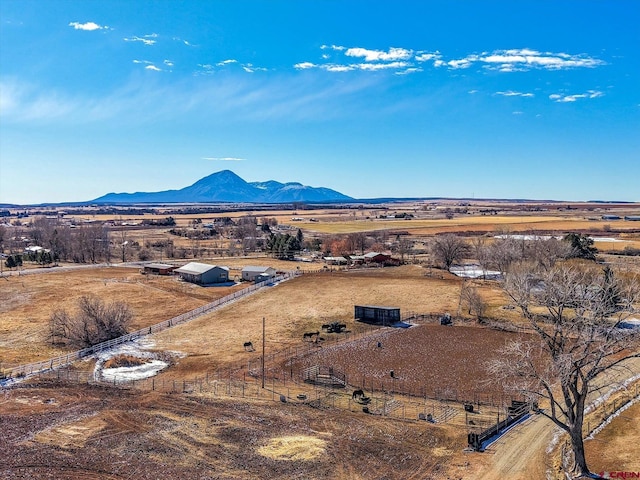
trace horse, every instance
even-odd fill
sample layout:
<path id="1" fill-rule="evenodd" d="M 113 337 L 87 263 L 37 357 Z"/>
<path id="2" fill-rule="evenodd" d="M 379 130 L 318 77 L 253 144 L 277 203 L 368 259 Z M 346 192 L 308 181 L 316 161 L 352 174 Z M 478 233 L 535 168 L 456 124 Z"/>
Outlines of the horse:
<path id="1" fill-rule="evenodd" d="M 254 351 L 254 347 L 252 343 L 253 342 L 247 341 L 249 342 L 245 342 L 243 346 L 244 346 L 245 351 Z"/>

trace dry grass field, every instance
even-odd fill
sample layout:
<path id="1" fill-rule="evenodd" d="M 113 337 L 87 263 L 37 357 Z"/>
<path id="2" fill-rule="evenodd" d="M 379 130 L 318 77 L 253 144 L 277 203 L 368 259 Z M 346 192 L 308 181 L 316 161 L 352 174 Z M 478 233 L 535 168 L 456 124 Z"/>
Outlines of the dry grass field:
<path id="1" fill-rule="evenodd" d="M 222 400 L 204 396 L 146 393 L 83 385 L 63 385 L 46 383 L 7 391 L 0 400 L 0 450 L 4 453 L 0 466 L 0 477 L 4 479 L 61 479 L 66 480 L 109 479 L 263 479 L 267 478 L 365 480 L 376 478 L 425 480 L 448 478 L 446 471 L 458 461 L 454 459 L 465 436 L 463 431 L 422 423 L 391 421 L 360 414 L 264 401 Z"/>
<path id="2" fill-rule="evenodd" d="M 639 459 L 640 447 L 640 403 L 637 403 L 620 414 L 593 439 L 586 442 L 586 455 L 594 472 L 604 471 L 608 472 L 615 471 L 640 472 L 640 463 Z"/>

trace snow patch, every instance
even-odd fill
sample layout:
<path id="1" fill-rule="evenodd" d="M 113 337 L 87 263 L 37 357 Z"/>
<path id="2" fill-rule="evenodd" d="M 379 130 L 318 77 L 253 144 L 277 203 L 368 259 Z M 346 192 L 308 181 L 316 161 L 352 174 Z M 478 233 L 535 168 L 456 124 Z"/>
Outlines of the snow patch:
<path id="1" fill-rule="evenodd" d="M 480 265 L 474 264 L 469 264 L 465 265 L 454 265 L 448 270 L 455 275 L 459 277 L 466 278 L 479 278 L 496 279 L 501 277 L 501 272 L 483 269 Z"/>
<path id="2" fill-rule="evenodd" d="M 101 380 L 113 383 L 126 382 L 148 378 L 156 375 L 161 371 L 169 366 L 169 362 L 165 360 L 167 356 L 182 357 L 187 356 L 181 352 L 157 352 L 149 350 L 155 346 L 153 341 L 147 338 L 143 338 L 119 345 L 111 349 L 102 351 L 93 356 L 97 361 L 94 370 L 94 379 L 98 381 Z M 142 359 L 149 360 L 145 363 L 140 365 L 125 367 L 104 368 L 104 363 L 113 358 L 119 356 L 130 356 Z"/>
<path id="3" fill-rule="evenodd" d="M 169 366 L 167 362 L 159 360 L 152 360 L 147 363 L 140 365 L 129 367 L 122 367 L 102 369 L 101 368 L 100 375 L 103 380 L 115 383 L 122 382 L 126 382 L 134 380 L 139 380 L 151 377 L 157 375 L 162 370 Z"/>
<path id="4" fill-rule="evenodd" d="M 591 440 L 610 423 L 623 412 L 632 406 L 639 401 L 640 401 L 640 397 L 636 397 L 622 406 L 622 407 L 617 410 L 608 417 L 589 434 L 584 440 Z"/>
<path id="5" fill-rule="evenodd" d="M 589 413 L 610 398 L 610 396 L 620 390 L 625 389 L 631 384 L 640 379 L 640 374 L 637 374 L 627 379 L 615 388 L 608 391 L 603 395 L 599 397 L 589 404 L 585 409 L 585 415 Z"/>

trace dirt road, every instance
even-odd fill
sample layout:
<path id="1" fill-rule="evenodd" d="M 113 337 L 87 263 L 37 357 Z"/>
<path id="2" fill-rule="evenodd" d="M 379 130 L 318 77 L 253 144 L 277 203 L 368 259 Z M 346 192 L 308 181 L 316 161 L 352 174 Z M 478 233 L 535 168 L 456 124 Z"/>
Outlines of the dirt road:
<path id="1" fill-rule="evenodd" d="M 477 460 L 479 466 L 474 477 L 479 480 L 491 480 L 505 478 L 513 480 L 545 479 L 547 470 L 550 466 L 550 460 L 546 452 L 556 430 L 556 426 L 548 419 L 540 415 L 535 415 L 526 421 L 516 426 L 491 445 L 483 454 L 479 454 Z M 633 378 L 640 372 L 640 359 L 636 358 L 626 362 L 624 367 L 614 371 L 610 371 L 598 378 L 597 384 L 603 387 L 602 391 L 592 395 L 589 403 L 597 405 L 602 401 L 602 396 L 606 397 L 608 392 L 619 389 L 625 380 Z"/>
<path id="2" fill-rule="evenodd" d="M 534 415 L 524 422 L 511 429 L 497 441 L 490 445 L 483 454 L 489 457 L 481 468 L 477 471 L 476 480 L 494 480 L 503 478 L 511 480 L 545 479 L 548 462 L 546 450 L 552 439 L 556 427 L 550 420 L 538 414 Z"/>

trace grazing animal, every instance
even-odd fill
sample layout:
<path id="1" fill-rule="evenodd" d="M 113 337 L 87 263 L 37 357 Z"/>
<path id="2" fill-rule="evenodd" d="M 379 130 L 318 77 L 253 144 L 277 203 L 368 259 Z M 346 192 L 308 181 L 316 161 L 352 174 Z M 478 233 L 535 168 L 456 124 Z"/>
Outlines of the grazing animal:
<path id="1" fill-rule="evenodd" d="M 253 345 L 252 342 L 246 342 L 245 341 L 244 346 L 245 351 L 253 351 L 255 350 Z"/>
<path id="2" fill-rule="evenodd" d="M 317 340 L 318 335 L 319 337 L 320 332 L 318 331 L 314 332 L 307 332 L 303 334 L 303 340 L 307 340 L 312 341 L 313 337 L 315 336 Z"/>
<path id="3" fill-rule="evenodd" d="M 357 398 L 365 396 L 363 390 L 359 389 L 360 390 L 354 390 L 354 391 L 352 395 L 352 399 L 356 399 Z"/>

